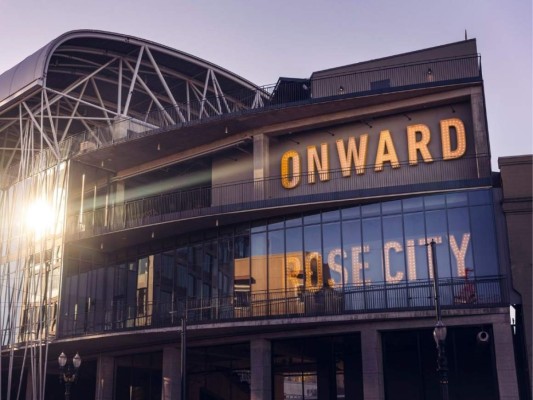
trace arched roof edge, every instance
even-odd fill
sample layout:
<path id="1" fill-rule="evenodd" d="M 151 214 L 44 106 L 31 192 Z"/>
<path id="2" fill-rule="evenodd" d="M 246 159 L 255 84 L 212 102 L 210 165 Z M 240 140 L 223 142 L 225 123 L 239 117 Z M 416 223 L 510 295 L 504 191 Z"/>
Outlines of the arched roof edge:
<path id="1" fill-rule="evenodd" d="M 247 88 L 255 90 L 258 86 L 236 74 L 213 63 L 179 50 L 148 40 L 125 34 L 121 34 L 107 31 L 83 29 L 84 30 L 75 30 L 67 32 L 57 37 L 13 67 L 0 75 L 0 108 L 14 98 L 22 95 L 30 90 L 34 90 L 36 86 L 42 86 L 45 79 L 49 62 L 55 50 L 64 43 L 69 40 L 77 38 L 95 38 L 122 41 L 126 43 L 147 46 L 151 48 L 176 57 L 184 59 L 201 67 L 212 69 L 219 74 L 221 74 Z"/>

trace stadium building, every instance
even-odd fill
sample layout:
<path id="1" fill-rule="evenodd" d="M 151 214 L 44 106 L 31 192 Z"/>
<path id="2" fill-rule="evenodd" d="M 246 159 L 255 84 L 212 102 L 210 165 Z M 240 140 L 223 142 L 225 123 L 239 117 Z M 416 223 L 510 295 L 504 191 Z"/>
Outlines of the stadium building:
<path id="1" fill-rule="evenodd" d="M 312 73 L 309 78 L 280 78 L 275 85 L 260 87 L 231 72 L 196 57 L 140 38 L 99 31 L 72 31 L 57 38 L 0 76 L 0 245 L 1 399 L 61 399 L 67 390 L 77 399 L 119 400 L 362 399 L 437 399 L 447 390 L 451 399 L 528 399 L 531 363 L 531 253 L 525 250 L 531 239 L 531 187 L 515 178 L 531 172 L 531 156 L 501 159 L 502 174 L 492 172 L 481 64 L 474 39 Z M 78 352 L 82 359 L 74 382 L 69 383 L 71 358 Z M 68 356 L 60 381 L 58 355 Z"/>

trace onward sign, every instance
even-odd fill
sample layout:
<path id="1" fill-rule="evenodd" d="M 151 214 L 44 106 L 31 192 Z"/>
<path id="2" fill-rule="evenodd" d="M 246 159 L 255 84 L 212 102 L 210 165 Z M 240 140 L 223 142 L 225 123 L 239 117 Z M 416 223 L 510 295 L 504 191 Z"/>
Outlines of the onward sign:
<path id="1" fill-rule="evenodd" d="M 314 145 L 307 146 L 306 157 L 306 171 L 302 171 L 302 155 L 294 150 L 287 150 L 281 157 L 281 183 L 284 189 L 293 189 L 301 183 L 302 177 L 306 177 L 307 184 L 315 184 L 317 180 L 324 182 L 330 180 L 330 156 L 337 157 L 341 172 L 343 177 L 350 177 L 355 171 L 355 175 L 364 175 L 367 171 L 382 172 L 385 165 L 389 165 L 392 169 L 399 169 L 402 161 L 407 161 L 408 166 L 416 166 L 420 161 L 424 163 L 432 163 L 436 155 L 430 151 L 430 142 L 436 140 L 440 142 L 440 154 L 443 160 L 454 160 L 462 157 L 466 154 L 467 144 L 465 126 L 462 120 L 458 118 L 441 119 L 439 123 L 440 133 L 432 132 L 426 124 L 412 124 L 407 126 L 405 130 L 405 137 L 399 136 L 394 140 L 389 129 L 379 131 L 377 148 L 375 152 L 369 150 L 369 135 L 365 133 L 358 136 L 350 136 L 331 143 L 322 143 L 318 146 Z M 407 160 L 399 160 L 396 140 L 400 140 L 407 144 Z"/>

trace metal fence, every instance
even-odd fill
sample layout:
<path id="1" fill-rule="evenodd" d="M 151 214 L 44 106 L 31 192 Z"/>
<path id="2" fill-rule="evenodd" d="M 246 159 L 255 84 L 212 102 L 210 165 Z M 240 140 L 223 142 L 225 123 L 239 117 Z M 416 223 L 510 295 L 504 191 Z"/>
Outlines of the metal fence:
<path id="1" fill-rule="evenodd" d="M 92 298 L 91 311 L 74 315 L 64 314 L 60 317 L 60 336 L 64 337 L 111 331 L 167 327 L 179 325 L 182 318 L 186 315 L 189 324 L 198 324 L 246 320 L 344 315 L 349 314 L 425 310 L 435 308 L 433 280 L 418 280 L 395 283 L 379 283 L 368 285 L 350 285 L 313 289 L 296 288 L 263 292 L 240 292 L 233 295 L 199 299 L 180 299 L 172 303 L 138 302 L 129 305 L 121 301 L 116 301 L 109 304 L 97 304 Z M 505 306 L 509 304 L 505 278 L 500 276 L 469 278 L 448 278 L 439 280 L 440 296 L 440 304 L 443 309 L 456 309 Z"/>

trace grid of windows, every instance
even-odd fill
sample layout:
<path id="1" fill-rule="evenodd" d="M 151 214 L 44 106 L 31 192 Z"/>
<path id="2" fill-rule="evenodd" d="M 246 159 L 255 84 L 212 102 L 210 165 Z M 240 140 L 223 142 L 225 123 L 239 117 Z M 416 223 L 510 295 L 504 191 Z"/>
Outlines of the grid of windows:
<path id="1" fill-rule="evenodd" d="M 321 312 L 336 312 L 428 306 L 428 279 L 433 279 L 431 247 L 427 244 L 434 240 L 439 279 L 464 282 L 459 286 L 449 286 L 440 291 L 444 305 L 460 302 L 468 303 L 479 294 L 473 285 L 477 279 L 499 275 L 492 195 L 490 189 L 431 195 L 362 205 L 254 222 L 250 225 L 221 228 L 214 238 L 212 230 L 205 239 L 200 235 L 176 239 L 181 245 L 122 264 L 96 267 L 77 274 L 73 271 L 66 279 L 66 309 L 72 312 L 64 318 L 73 327 L 104 326 L 108 329 L 171 322 L 183 311 L 184 296 L 197 302 L 199 308 L 210 307 L 216 298 L 217 310 L 202 310 L 202 318 L 238 317 L 299 313 L 314 307 Z M 108 277 L 102 288 L 91 283 L 95 277 L 104 275 Z M 82 315 L 86 304 L 91 304 L 91 314 Z M 297 299 L 288 306 L 288 296 Z M 80 321 L 89 317 L 92 321 Z"/>

